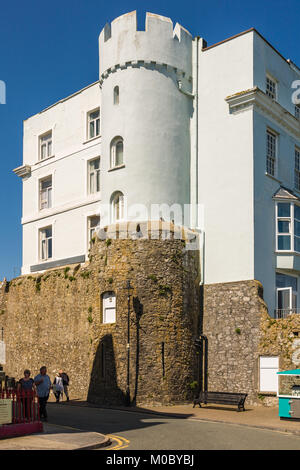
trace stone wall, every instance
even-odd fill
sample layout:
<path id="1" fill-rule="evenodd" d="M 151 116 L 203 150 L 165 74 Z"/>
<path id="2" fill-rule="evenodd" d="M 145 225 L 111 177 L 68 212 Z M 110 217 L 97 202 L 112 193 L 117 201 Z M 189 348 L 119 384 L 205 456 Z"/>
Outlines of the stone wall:
<path id="1" fill-rule="evenodd" d="M 34 376 L 42 365 L 46 365 L 51 379 L 61 367 L 71 378 L 70 393 L 72 398 L 80 398 L 101 403 L 123 403 L 126 390 L 127 358 L 127 296 L 126 283 L 129 278 L 133 287 L 130 303 L 131 316 L 130 329 L 131 340 L 130 359 L 131 367 L 130 371 L 131 399 L 137 403 L 166 403 L 181 402 L 189 398 L 191 393 L 189 384 L 195 379 L 195 353 L 193 342 L 198 333 L 199 307 L 199 255 L 197 251 L 186 251 L 184 238 L 164 240 L 160 236 L 157 240 L 109 239 L 104 240 L 94 239 L 91 245 L 89 260 L 86 264 L 51 270 L 39 275 L 22 276 L 11 281 L 0 293 L 0 326 L 4 326 L 7 351 L 6 373 L 17 378 L 22 376 L 24 368 L 30 368 Z M 114 291 L 117 299 L 117 321 L 113 324 L 103 324 L 101 295 L 108 291 Z"/>
<path id="2" fill-rule="evenodd" d="M 262 334 L 261 326 L 262 316 L 267 315 L 267 308 L 263 300 L 263 292 L 262 285 L 256 280 L 230 283 L 206 285 L 204 289 L 203 306 L 204 304 L 203 331 L 208 339 L 208 390 L 215 391 L 242 392 L 248 394 L 247 403 L 256 403 L 258 395 L 259 346 Z"/>

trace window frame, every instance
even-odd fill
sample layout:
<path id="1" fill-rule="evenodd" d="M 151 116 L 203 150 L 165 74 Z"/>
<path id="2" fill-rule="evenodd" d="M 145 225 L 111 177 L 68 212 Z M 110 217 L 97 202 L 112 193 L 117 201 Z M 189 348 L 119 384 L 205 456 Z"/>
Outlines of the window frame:
<path id="1" fill-rule="evenodd" d="M 277 101 L 278 95 L 278 82 L 274 77 L 269 74 L 266 74 L 266 86 L 265 91 L 267 96 L 271 98 L 272 100 Z M 272 92 L 272 87 L 275 90 L 273 91 Z"/>
<path id="2" fill-rule="evenodd" d="M 111 219 L 112 223 L 116 223 L 123 222 L 125 219 L 125 199 L 124 195 L 121 191 L 117 191 L 113 193 L 111 200 Z M 118 200 L 119 207 L 118 211 L 121 212 L 121 217 L 117 218 L 116 216 L 116 212 L 117 208 L 116 205 L 116 198 L 119 197 L 119 202 Z"/>
<path id="3" fill-rule="evenodd" d="M 110 144 L 110 170 L 124 166 L 124 139 L 120 136 L 118 136 L 113 138 Z M 117 164 L 117 147 L 121 142 L 122 144 L 122 162 Z"/>
<path id="4" fill-rule="evenodd" d="M 44 177 L 40 179 L 39 180 L 39 211 L 52 208 L 53 204 L 53 176 L 51 175 L 46 176 L 48 177 Z M 46 207 L 42 207 L 42 195 L 45 190 L 47 194 L 47 205 Z M 42 189 L 42 184 L 43 182 L 49 180 L 47 179 L 51 179 L 51 186 L 43 190 Z M 49 191 L 51 191 L 50 194 L 50 199 L 49 196 Z M 50 205 L 49 202 L 49 198 L 50 200 Z"/>
<path id="5" fill-rule="evenodd" d="M 101 158 L 102 157 L 98 156 L 87 161 L 87 191 L 88 195 L 96 194 L 100 193 L 101 189 Z M 99 167 L 95 169 L 91 170 L 91 164 L 96 161 L 99 160 Z M 91 176 L 93 176 L 93 184 L 95 188 L 94 192 L 91 189 Z M 96 189 L 99 188 L 98 190 Z"/>
<path id="6" fill-rule="evenodd" d="M 296 146 L 295 145 L 294 156 L 294 186 L 297 191 L 300 191 L 300 148 Z"/>
<path id="7" fill-rule="evenodd" d="M 116 324 L 117 322 L 117 297 L 115 291 L 106 291 L 101 294 L 102 315 L 101 322 L 103 324 Z M 108 297 L 114 298 L 114 306 L 109 310 L 114 310 L 114 321 L 106 321 L 106 311 L 108 310 L 105 306 L 104 301 L 105 303 L 106 298 L 110 298 Z"/>
<path id="8" fill-rule="evenodd" d="M 116 85 L 115 87 L 114 85 L 113 94 L 113 104 L 115 105 L 119 105 L 120 101 L 120 90 L 118 85 Z"/>
<path id="9" fill-rule="evenodd" d="M 272 177 L 276 177 L 277 173 L 278 150 L 279 135 L 273 130 L 269 128 L 267 128 L 266 133 L 266 163 L 265 170 L 266 174 Z M 273 137 L 274 139 L 274 155 L 272 155 L 269 151 L 269 149 L 273 148 L 269 145 L 269 137 Z M 269 165 L 273 165 L 273 173 L 269 172 Z"/>
<path id="10" fill-rule="evenodd" d="M 96 229 L 100 227 L 100 216 L 99 214 L 96 214 L 88 216 L 87 226 L 88 230 L 88 248 L 94 236 Z M 99 220 L 99 222 L 97 226 L 93 227 L 91 227 L 91 220 L 94 218 L 98 218 Z M 93 229 L 93 234 L 91 233 L 92 231 Z"/>
<path id="11" fill-rule="evenodd" d="M 100 107 L 98 107 L 94 109 L 87 112 L 87 140 L 90 140 L 95 139 L 100 137 L 101 133 L 101 128 L 100 111 Z M 91 126 L 90 128 L 91 123 L 94 123 L 94 132 L 95 132 L 94 136 L 91 136 L 90 129 L 91 131 Z M 95 113 L 98 112 L 98 117 L 91 120 L 90 117 L 93 113 Z M 97 132 L 97 121 L 99 122 L 98 125 L 98 135 Z"/>
<path id="12" fill-rule="evenodd" d="M 53 259 L 53 227 L 54 226 L 50 225 L 39 229 L 39 260 L 43 262 L 48 260 Z M 51 228 L 51 235 L 50 237 L 46 237 L 46 235 L 43 239 L 43 233 L 47 234 L 46 233 L 46 229 L 47 230 Z M 45 241 L 46 247 L 46 252 L 47 254 L 45 258 L 43 258 L 43 241 Z M 49 256 L 49 240 L 51 240 L 51 256 Z"/>
<path id="13" fill-rule="evenodd" d="M 300 201 L 298 204 L 294 202 L 289 201 L 277 201 L 275 207 L 275 211 L 276 231 L 275 229 L 276 237 L 276 252 L 281 253 L 300 253 L 300 248 L 298 252 L 295 248 L 295 236 L 299 241 L 300 245 L 300 235 L 295 235 L 295 221 L 300 224 L 300 219 L 295 218 L 295 206 L 299 207 L 300 211 Z M 290 236 L 290 249 L 284 250 L 278 248 L 278 236 Z M 278 204 L 288 204 L 290 207 L 290 215 L 285 217 L 286 216 L 278 216 Z M 289 232 L 279 232 L 278 227 L 278 221 L 285 222 L 289 222 Z"/>
<path id="14" fill-rule="evenodd" d="M 39 143 L 39 149 L 38 156 L 39 154 L 38 160 L 40 161 L 44 161 L 49 158 L 50 158 L 54 155 L 53 150 L 53 134 L 52 129 L 48 131 L 40 135 L 39 135 L 38 139 Z M 46 155 L 44 158 L 42 149 L 45 144 L 46 146 Z M 49 134 L 50 138 L 43 143 L 43 139 L 45 139 Z M 49 143 L 50 145 L 51 152 L 49 152 Z"/>

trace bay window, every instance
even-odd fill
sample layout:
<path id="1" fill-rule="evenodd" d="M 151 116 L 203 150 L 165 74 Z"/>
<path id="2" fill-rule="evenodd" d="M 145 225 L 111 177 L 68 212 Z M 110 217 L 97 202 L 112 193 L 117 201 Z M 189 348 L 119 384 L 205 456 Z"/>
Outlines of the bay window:
<path id="1" fill-rule="evenodd" d="M 276 251 L 285 251 L 300 252 L 300 207 L 294 203 L 282 202 L 278 202 L 276 208 Z"/>

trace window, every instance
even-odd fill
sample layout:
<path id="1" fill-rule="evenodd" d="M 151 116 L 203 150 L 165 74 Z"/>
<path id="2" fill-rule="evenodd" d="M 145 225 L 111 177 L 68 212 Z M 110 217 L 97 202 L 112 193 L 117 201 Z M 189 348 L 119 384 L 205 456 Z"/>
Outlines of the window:
<path id="1" fill-rule="evenodd" d="M 296 104 L 295 107 L 295 116 L 299 121 L 300 119 L 300 104 Z"/>
<path id="2" fill-rule="evenodd" d="M 295 188 L 300 191 L 300 149 L 296 148 L 295 149 L 295 161 L 294 176 L 294 180 Z"/>
<path id="3" fill-rule="evenodd" d="M 51 131 L 39 137 L 39 159 L 42 160 L 52 156 L 52 131 Z"/>
<path id="4" fill-rule="evenodd" d="M 298 290 L 297 283 L 297 278 L 286 274 L 276 273 L 276 307 L 275 318 L 285 318 L 288 314 L 297 312 L 297 294 Z"/>
<path id="5" fill-rule="evenodd" d="M 47 227 L 40 230 L 40 259 L 44 261 L 49 259 L 52 258 L 52 227 L 50 226 L 51 227 Z"/>
<path id="6" fill-rule="evenodd" d="M 123 140 L 121 137 L 117 137 L 112 140 L 110 150 L 110 167 L 112 168 L 117 167 L 123 164 Z"/>
<path id="7" fill-rule="evenodd" d="M 105 323 L 115 323 L 116 321 L 116 296 L 114 292 L 107 292 L 103 294 L 102 299 L 102 309 L 103 315 L 102 322 Z"/>
<path id="8" fill-rule="evenodd" d="M 277 373 L 279 369 L 279 360 L 278 356 L 271 357 L 269 356 L 260 356 L 260 365 L 259 369 L 260 371 L 260 392 L 277 392 L 278 388 L 278 382 Z"/>
<path id="9" fill-rule="evenodd" d="M 293 203 L 279 202 L 281 203 L 277 203 L 277 251 L 291 251 L 300 252 L 300 206 Z"/>
<path id="10" fill-rule="evenodd" d="M 100 191 L 100 158 L 95 159 L 88 162 L 88 194 L 92 194 L 96 193 Z"/>
<path id="11" fill-rule="evenodd" d="M 119 192 L 117 192 L 113 195 L 112 202 L 112 222 L 116 222 L 119 221 L 124 220 L 124 197 L 123 193 Z"/>
<path id="12" fill-rule="evenodd" d="M 41 180 L 40 179 L 39 185 L 40 205 L 40 210 L 46 209 L 52 207 L 52 176 L 50 176 Z"/>
<path id="13" fill-rule="evenodd" d="M 115 86 L 114 89 L 114 105 L 118 105 L 119 103 L 119 86 Z"/>
<path id="14" fill-rule="evenodd" d="M 274 100 L 276 100 L 277 90 L 277 84 L 275 80 L 268 76 L 266 78 L 266 92 L 267 96 L 268 96 Z"/>
<path id="15" fill-rule="evenodd" d="M 88 218 L 88 240 L 90 244 L 90 242 L 96 233 L 99 228 L 100 222 L 100 216 L 92 216 Z"/>
<path id="16" fill-rule="evenodd" d="M 99 108 L 96 110 L 92 111 L 88 113 L 88 139 L 91 139 L 100 135 L 100 110 Z"/>
<path id="17" fill-rule="evenodd" d="M 274 133 L 268 130 L 267 133 L 267 146 L 266 167 L 266 173 L 272 176 L 275 176 L 276 152 L 277 154 L 277 135 Z"/>

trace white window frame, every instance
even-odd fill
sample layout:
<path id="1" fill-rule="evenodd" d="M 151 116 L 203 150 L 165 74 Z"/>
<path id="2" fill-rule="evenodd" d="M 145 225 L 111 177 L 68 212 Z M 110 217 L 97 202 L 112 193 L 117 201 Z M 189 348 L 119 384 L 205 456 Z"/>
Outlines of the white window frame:
<path id="1" fill-rule="evenodd" d="M 124 165 L 124 141 L 122 137 L 116 137 L 111 141 L 110 148 L 110 169 L 116 168 L 120 167 Z M 122 162 L 117 164 L 117 147 L 119 143 L 122 143 Z"/>
<path id="2" fill-rule="evenodd" d="M 87 140 L 91 140 L 99 137 L 100 135 L 100 107 L 99 107 L 87 112 Z M 91 128 L 91 123 L 95 124 L 94 125 L 94 134 L 92 137 L 90 132 Z M 90 118 L 93 113 L 95 113 L 97 112 L 99 113 L 97 118 L 91 119 Z M 98 134 L 97 131 L 97 126 L 98 128 Z M 97 124 L 98 122 L 98 126 Z"/>
<path id="3" fill-rule="evenodd" d="M 53 156 L 53 135 L 52 130 L 51 130 L 39 136 L 39 161 L 43 161 Z M 45 147 L 46 151 L 46 156 L 43 156 L 43 147 Z M 50 137 L 47 139 L 47 135 L 48 136 Z M 42 139 L 46 139 L 47 140 L 44 140 Z"/>
<path id="4" fill-rule="evenodd" d="M 277 171 L 278 149 L 278 134 L 274 131 L 268 128 L 267 127 L 266 134 L 266 174 L 273 177 L 276 177 Z M 273 148 L 269 145 L 269 137 L 274 139 L 274 153 L 268 151 Z M 273 172 L 268 171 L 270 168 L 270 166 L 273 166 Z"/>
<path id="5" fill-rule="evenodd" d="M 300 223 L 300 219 L 295 219 L 295 206 L 298 206 L 300 209 L 300 204 L 295 204 L 294 202 L 282 201 L 277 201 L 275 208 L 276 232 L 276 252 L 283 253 L 292 253 L 290 252 L 300 253 L 300 251 L 295 250 L 295 237 L 300 239 L 300 236 L 295 235 L 294 225 L 296 221 Z M 290 250 L 283 250 L 278 248 L 278 236 L 290 236 Z M 286 217 L 278 216 L 278 204 L 282 204 L 282 203 L 290 205 L 290 216 Z M 278 221 L 289 222 L 289 232 L 278 232 Z"/>
<path id="6" fill-rule="evenodd" d="M 44 227 L 40 229 L 39 230 L 39 257 L 40 261 L 46 261 L 50 259 L 53 259 L 53 227 L 51 224 L 50 226 Z M 46 230 L 50 229 L 51 227 L 51 237 L 46 237 Z M 43 241 L 44 243 L 46 248 L 45 249 L 46 256 L 44 258 L 43 255 Z M 49 240 L 51 240 L 51 256 L 49 256 Z"/>
<path id="7" fill-rule="evenodd" d="M 93 238 L 96 231 L 100 226 L 100 215 L 95 214 L 88 217 L 88 246 Z M 93 227 L 91 226 L 91 222 L 93 218 L 97 218 L 95 217 L 99 218 L 99 222 L 97 226 Z"/>
<path id="8" fill-rule="evenodd" d="M 116 295 L 114 291 L 107 291 L 102 294 L 102 322 L 104 324 L 112 324 L 116 323 L 117 315 L 117 302 Z M 113 313 L 113 321 L 107 321 L 108 316 L 106 312 L 110 310 L 110 313 L 114 312 Z M 105 304 L 106 299 L 110 299 L 112 303 L 112 307 L 111 308 L 107 308 Z"/>
<path id="9" fill-rule="evenodd" d="M 271 75 L 267 74 L 266 77 L 266 95 L 270 97 L 271 99 L 276 101 L 277 100 L 278 92 L 278 84 L 277 80 L 272 77 Z"/>
<path id="10" fill-rule="evenodd" d="M 101 174 L 100 169 L 101 161 L 100 157 L 97 157 L 87 161 L 87 177 L 88 181 L 87 182 L 88 194 L 96 194 L 100 192 L 101 190 Z M 98 159 L 99 161 L 99 168 L 95 169 L 96 168 L 91 168 L 93 162 L 97 161 Z M 95 190 L 93 192 L 92 190 L 92 186 L 94 186 Z M 93 180 L 93 184 L 91 184 L 91 177 Z M 98 190 L 97 188 L 98 185 Z"/>
<path id="11" fill-rule="evenodd" d="M 125 220 L 125 199 L 124 194 L 120 191 L 116 191 L 113 195 L 111 202 L 111 208 L 112 214 L 111 219 L 113 224 L 114 223 L 121 222 Z M 116 199 L 119 198 L 118 205 L 116 205 Z M 117 216 L 117 212 L 119 212 L 119 216 Z"/>
<path id="12" fill-rule="evenodd" d="M 282 287 L 277 287 L 276 283 L 275 290 L 276 294 L 275 303 L 276 307 L 275 314 L 275 318 L 285 318 L 288 313 L 294 313 L 298 311 L 298 297 L 299 284 L 300 278 L 296 275 L 289 272 L 290 273 L 288 273 L 284 271 L 276 270 L 275 276 L 275 280 L 277 278 L 277 274 L 280 274 L 284 276 L 287 276 L 291 278 L 295 278 L 297 282 L 297 289 L 295 290 L 294 291 L 292 286 Z M 285 309 L 279 309 L 278 300 L 278 291 L 288 291 L 289 293 L 289 307 Z M 284 312 L 284 310 L 290 310 L 290 312 Z M 281 311 L 281 315 L 279 315 L 280 310 Z"/>
<path id="13" fill-rule="evenodd" d="M 39 211 L 50 208 L 52 207 L 53 187 L 53 179 L 52 174 L 48 176 L 40 179 L 39 182 Z M 50 179 L 51 179 L 51 186 L 43 190 L 42 187 L 43 182 Z M 43 200 L 46 204 L 44 208 L 43 206 Z M 43 199 L 43 193 L 45 193 L 45 199 Z"/>

